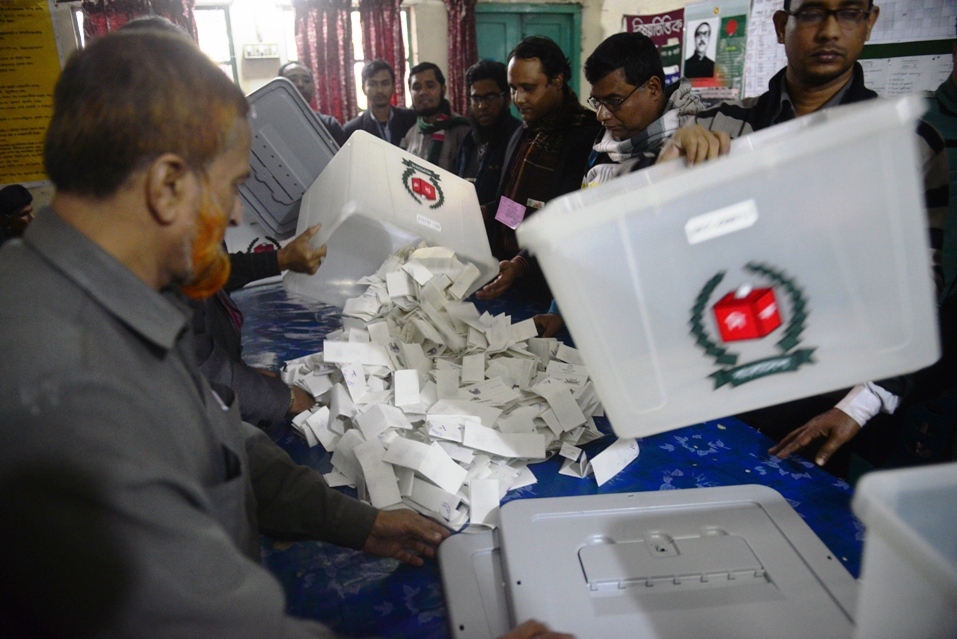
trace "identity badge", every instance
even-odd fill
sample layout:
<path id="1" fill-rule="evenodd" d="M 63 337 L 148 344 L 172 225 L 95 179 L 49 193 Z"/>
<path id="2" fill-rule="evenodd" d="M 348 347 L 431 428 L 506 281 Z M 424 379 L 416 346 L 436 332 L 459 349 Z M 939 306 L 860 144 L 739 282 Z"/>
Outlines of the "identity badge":
<path id="1" fill-rule="evenodd" d="M 502 195 L 499 203 L 495 219 L 512 229 L 516 229 L 523 220 L 526 212 L 526 207 Z"/>

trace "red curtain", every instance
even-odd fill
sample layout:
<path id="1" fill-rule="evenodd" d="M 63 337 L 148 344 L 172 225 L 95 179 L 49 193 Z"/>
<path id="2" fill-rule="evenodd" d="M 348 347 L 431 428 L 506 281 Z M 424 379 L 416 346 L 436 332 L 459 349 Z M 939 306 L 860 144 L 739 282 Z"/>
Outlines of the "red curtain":
<path id="1" fill-rule="evenodd" d="M 332 115 L 342 122 L 347 122 L 358 114 L 356 98 L 350 10 L 351 6 L 350 0 L 294 0 L 297 48 L 300 62 L 314 73 L 316 88 L 316 102 L 320 112 Z"/>
<path id="2" fill-rule="evenodd" d="M 448 64 L 447 85 L 449 89 L 449 98 L 453 111 L 462 114 L 468 113 L 468 88 L 465 84 L 465 75 L 468 68 L 478 60 L 475 10 L 476 0 L 444 0 L 448 15 Z"/>
<path id="3" fill-rule="evenodd" d="M 363 56 L 366 62 L 381 58 L 390 64 L 395 72 L 395 89 L 391 104 L 404 107 L 405 78 L 405 52 L 401 29 L 401 13 L 400 8 L 401 0 L 360 0 L 359 7 L 363 46 Z"/>
<path id="4" fill-rule="evenodd" d="M 86 38 L 94 38 L 116 30 L 131 19 L 147 15 L 156 15 L 164 17 L 186 30 L 197 41 L 197 32 L 194 14 L 195 0 L 83 0 L 81 5 L 84 15 L 84 34 Z"/>

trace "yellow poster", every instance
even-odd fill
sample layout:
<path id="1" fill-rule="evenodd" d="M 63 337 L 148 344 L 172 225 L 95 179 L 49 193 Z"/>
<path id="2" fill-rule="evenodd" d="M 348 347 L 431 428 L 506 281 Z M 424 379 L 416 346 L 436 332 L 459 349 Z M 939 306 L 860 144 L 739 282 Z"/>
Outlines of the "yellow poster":
<path id="1" fill-rule="evenodd" d="M 47 179 L 43 171 L 42 154 L 43 137 L 51 115 L 53 89 L 60 72 L 60 64 L 48 0 L 1 0 L 0 5 L 0 184 L 33 182 Z"/>

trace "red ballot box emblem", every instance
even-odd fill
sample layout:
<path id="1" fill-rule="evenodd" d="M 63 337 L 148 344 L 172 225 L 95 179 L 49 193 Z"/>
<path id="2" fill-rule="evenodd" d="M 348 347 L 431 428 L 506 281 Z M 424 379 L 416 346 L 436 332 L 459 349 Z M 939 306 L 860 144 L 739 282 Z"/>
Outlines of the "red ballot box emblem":
<path id="1" fill-rule="evenodd" d="M 714 305 L 713 312 L 723 341 L 727 342 L 762 338 L 781 325 L 781 320 L 774 292 L 771 288 L 750 289 L 750 287 L 742 287 L 735 291 L 729 293 Z"/>
<path id="2" fill-rule="evenodd" d="M 413 192 L 422 196 L 428 200 L 433 201 L 436 199 L 436 191 L 433 186 L 421 178 L 416 177 L 412 179 L 412 186 Z"/>

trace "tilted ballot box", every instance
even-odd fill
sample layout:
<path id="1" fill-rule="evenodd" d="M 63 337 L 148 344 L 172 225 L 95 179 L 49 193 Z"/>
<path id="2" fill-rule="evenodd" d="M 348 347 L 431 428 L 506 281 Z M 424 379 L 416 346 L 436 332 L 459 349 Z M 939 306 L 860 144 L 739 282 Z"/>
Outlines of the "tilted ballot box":
<path id="1" fill-rule="evenodd" d="M 920 369 L 940 357 L 926 218 L 915 129 L 924 104 L 917 97 L 838 107 L 736 140 L 730 156 L 690 168 L 676 160 L 556 199 L 518 228 L 518 238 L 538 259 L 617 436 L 638 437 Z M 532 617 L 576 636 L 653 638 L 853 636 L 859 586 L 779 493 L 760 485 L 511 501 L 502 507 L 498 531 L 453 537 L 440 545 L 439 556 L 452 634 L 458 639 L 483 639 Z M 867 606 L 880 610 L 879 597 L 898 597 L 896 589 L 880 582 Z M 950 566 L 931 575 L 939 585 L 952 576 Z M 952 602 L 952 580 L 937 589 Z"/>
<path id="2" fill-rule="evenodd" d="M 571 333 L 594 380 L 615 432 L 622 437 L 650 434 L 917 370 L 939 359 L 939 345 L 926 217 L 915 131 L 924 102 L 914 97 L 870 102 L 826 110 L 735 140 L 729 156 L 689 168 L 679 161 L 664 163 L 555 200 L 517 229 L 518 239 L 538 258 Z"/>
<path id="3" fill-rule="evenodd" d="M 386 259 L 404 245 L 423 239 L 430 245 L 451 249 L 463 264 L 469 264 L 477 270 L 464 295 L 469 295 L 498 274 L 498 261 L 492 257 L 477 196 L 471 183 L 363 131 L 356 131 L 303 196 L 296 234 L 317 223 L 323 226 L 310 243 L 316 247 L 326 244 L 327 255 L 317 274 L 311 276 L 289 272 L 283 279 L 288 291 L 341 307 L 346 299 L 361 295 L 366 286 L 356 284 L 358 280 L 374 273 Z"/>
<path id="4" fill-rule="evenodd" d="M 290 238 L 297 226 L 301 198 L 306 191 L 338 151 L 338 145 L 291 81 L 284 78 L 276 78 L 247 96 L 251 107 L 250 121 L 252 132 L 250 159 L 250 177 L 239 188 L 245 214 L 259 224 L 268 237 L 278 241 Z"/>

